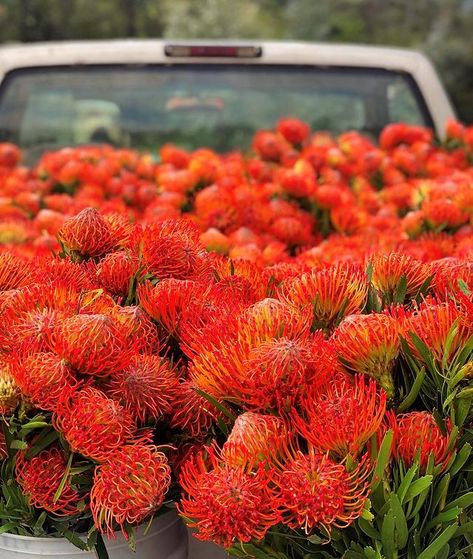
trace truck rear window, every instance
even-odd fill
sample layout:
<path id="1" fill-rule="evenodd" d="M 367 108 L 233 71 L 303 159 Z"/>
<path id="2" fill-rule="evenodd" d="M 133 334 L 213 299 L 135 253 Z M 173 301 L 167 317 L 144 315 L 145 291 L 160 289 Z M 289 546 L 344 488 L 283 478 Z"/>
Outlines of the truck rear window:
<path id="1" fill-rule="evenodd" d="M 165 142 L 171 141 L 190 149 L 205 145 L 222 152 L 249 144 L 255 130 L 273 127 L 279 117 L 289 115 L 303 119 L 315 129 L 337 132 L 353 129 L 375 137 L 388 122 L 403 121 L 413 124 L 432 126 L 432 122 L 416 84 L 409 75 L 380 69 L 300 66 L 280 66 L 257 64 L 177 64 L 173 65 L 131 66 L 122 65 L 102 66 L 47 67 L 16 70 L 9 73 L 0 88 L 0 139 L 14 142 L 34 153 L 69 145 L 104 143 L 141 149 L 155 149 Z"/>

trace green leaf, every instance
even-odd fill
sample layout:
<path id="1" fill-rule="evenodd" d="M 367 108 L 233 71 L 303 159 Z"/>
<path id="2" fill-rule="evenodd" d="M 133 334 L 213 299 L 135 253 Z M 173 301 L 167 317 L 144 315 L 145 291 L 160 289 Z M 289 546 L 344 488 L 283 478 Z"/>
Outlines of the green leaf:
<path id="1" fill-rule="evenodd" d="M 425 533 L 426 533 L 436 526 L 442 524 L 448 523 L 456 520 L 462 511 L 463 510 L 456 506 L 437 515 L 428 522 L 425 527 Z"/>
<path id="2" fill-rule="evenodd" d="M 370 538 L 374 540 L 381 540 L 381 535 L 377 529 L 373 526 L 371 522 L 369 522 L 363 518 L 359 518 L 358 521 L 358 525 L 361 530 Z"/>
<path id="3" fill-rule="evenodd" d="M 27 443 L 24 441 L 20 441 L 22 440 L 14 439 L 10 444 L 10 448 L 15 449 L 22 450 L 26 450 L 28 447 Z"/>
<path id="4" fill-rule="evenodd" d="M 391 455 L 391 450 L 393 438 L 393 432 L 390 428 L 386 433 L 380 446 L 376 463 L 376 466 L 373 473 L 371 485 L 373 492 L 381 481 L 383 477 L 385 469 L 390 459 Z"/>
<path id="5" fill-rule="evenodd" d="M 432 475 L 428 475 L 420 478 L 412 483 L 408 488 L 405 495 L 403 500 L 403 504 L 407 503 L 419 495 L 430 487 L 432 483 L 433 477 Z"/>
<path id="6" fill-rule="evenodd" d="M 70 453 L 66 467 L 63 476 L 59 485 L 53 498 L 53 503 L 56 503 L 59 499 L 63 491 L 70 474 L 71 465 L 72 465 L 73 454 L 71 453 Z"/>
<path id="7" fill-rule="evenodd" d="M 418 465 L 416 462 L 406 473 L 403 478 L 401 483 L 398 488 L 397 493 L 400 503 L 403 503 L 406 494 L 408 489 L 417 473 L 418 469 Z"/>
<path id="8" fill-rule="evenodd" d="M 409 392 L 402 402 L 398 405 L 398 412 L 403 412 L 409 409 L 413 404 L 417 398 L 424 381 L 426 373 L 425 371 L 425 367 L 422 367 L 417 374 L 414 382 Z"/>
<path id="9" fill-rule="evenodd" d="M 97 541 L 95 545 L 95 549 L 98 559 L 109 559 L 109 555 L 104 542 L 102 535 L 99 533 L 97 533 Z"/>
<path id="10" fill-rule="evenodd" d="M 452 501 L 445 506 L 444 510 L 450 510 L 450 509 L 455 507 L 459 507 L 462 509 L 466 508 L 472 505 L 473 505 L 473 492 L 469 492 L 465 494 Z"/>
<path id="11" fill-rule="evenodd" d="M 400 279 L 399 283 L 394 294 L 393 302 L 396 304 L 401 304 L 404 302 L 407 291 L 408 283 L 407 284 L 407 279 L 405 275 L 403 275 Z"/>
<path id="12" fill-rule="evenodd" d="M 385 516 L 384 515 L 381 531 L 381 539 L 383 547 L 383 551 L 387 559 L 395 559 L 395 552 L 396 552 L 394 536 L 395 530 L 395 520 L 393 512 L 391 508 Z"/>
<path id="13" fill-rule="evenodd" d="M 33 458 L 58 439 L 59 434 L 55 429 L 45 428 L 34 442 L 33 446 L 29 448 L 26 454 L 27 458 Z"/>
<path id="14" fill-rule="evenodd" d="M 450 540 L 455 534 L 459 524 L 454 524 L 449 526 L 416 558 L 419 559 L 434 559 L 444 546 L 447 545 Z"/>
<path id="15" fill-rule="evenodd" d="M 390 506 L 394 516 L 395 526 L 396 528 L 395 535 L 396 549 L 402 549 L 406 546 L 408 539 L 409 532 L 405 515 L 398 497 L 394 492 L 390 498 Z"/>
<path id="16" fill-rule="evenodd" d="M 72 544 L 83 551 L 87 551 L 87 543 L 84 541 L 76 534 L 70 530 L 65 530 L 63 534 L 65 538 L 69 540 Z M 106 558 L 104 557 L 103 559 L 109 559 L 107 554 Z M 99 554 L 99 559 L 102 559 L 102 558 Z"/>
<path id="17" fill-rule="evenodd" d="M 449 331 L 447 337 L 445 341 L 444 352 L 442 358 L 442 369 L 445 370 L 447 366 L 451 348 L 453 342 L 458 332 L 458 321 L 455 321 Z"/>

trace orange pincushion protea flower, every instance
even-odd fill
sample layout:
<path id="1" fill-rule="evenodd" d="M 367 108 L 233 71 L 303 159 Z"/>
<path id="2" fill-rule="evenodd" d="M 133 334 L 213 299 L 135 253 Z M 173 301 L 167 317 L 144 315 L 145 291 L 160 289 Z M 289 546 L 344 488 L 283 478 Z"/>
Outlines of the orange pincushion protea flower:
<path id="1" fill-rule="evenodd" d="M 135 351 L 134 339 L 128 339 L 122 325 L 110 317 L 103 314 L 79 314 L 66 319 L 53 330 L 51 346 L 57 354 L 67 361 L 70 366 L 82 373 L 94 375 L 108 375 L 113 369 L 126 367 Z"/>
<path id="2" fill-rule="evenodd" d="M 422 204 L 422 211 L 425 219 L 429 225 L 434 229 L 444 227 L 454 228 L 468 222 L 469 217 L 467 213 L 462 211 L 459 207 L 450 200 L 442 199 L 437 200 L 431 200 L 427 201 Z"/>
<path id="3" fill-rule="evenodd" d="M 140 245 L 143 263 L 147 270 L 160 279 L 170 278 L 183 279 L 190 279 L 197 277 L 201 274 L 205 264 L 205 250 L 199 241 L 200 230 L 190 221 L 184 220 L 168 220 L 161 223 L 148 225 L 143 232 Z"/>
<path id="4" fill-rule="evenodd" d="M 131 414 L 117 402 L 108 397 L 101 391 L 92 387 L 86 387 L 68 398 L 64 398 L 58 405 L 52 420 L 56 429 L 61 432 L 69 444 L 73 452 L 78 452 L 89 458 L 98 461 L 102 461 L 106 459 L 125 443 L 131 439 L 134 433 L 135 427 Z"/>
<path id="5" fill-rule="evenodd" d="M 102 256 L 113 248 L 114 244 L 114 240 L 112 236 L 111 228 L 102 215 L 94 208 L 86 208 L 76 215 L 67 219 L 62 226 L 57 235 L 59 240 L 63 243 L 67 250 L 82 257 L 91 257 Z"/>
<path id="6" fill-rule="evenodd" d="M 282 419 L 273 415 L 267 415 L 251 412 L 246 412 L 237 417 L 231 432 L 223 446 L 221 455 L 224 462 L 230 466 L 255 466 L 271 457 L 275 457 L 287 446 L 290 436 Z"/>
<path id="7" fill-rule="evenodd" d="M 333 527 L 342 528 L 346 527 L 361 516 L 369 491 L 368 477 L 372 467 L 364 456 L 356 468 L 349 472 L 344 464 L 333 461 L 327 455 L 319 454 L 317 450 L 310 448 L 307 455 L 297 450 L 283 463 L 279 465 L 273 478 L 276 487 L 274 490 L 274 504 L 279 510 L 282 516 L 282 522 L 293 529 L 302 529 L 308 534 L 315 528 L 320 528 L 329 533 Z"/>
<path id="8" fill-rule="evenodd" d="M 319 388 L 334 376 L 337 366 L 331 346 L 325 340 L 323 335 L 320 331 L 313 335 L 308 335 L 293 339 L 283 337 L 266 341 L 251 351 L 245 367 L 246 383 L 243 379 L 241 399 L 245 406 L 261 410 L 279 410 L 280 414 L 291 409 L 307 391 L 309 386 L 311 390 Z"/>
<path id="9" fill-rule="evenodd" d="M 448 448 L 450 429 L 450 425 L 446 425 L 446 432 L 444 435 L 437 424 L 433 415 L 426 411 L 419 411 L 398 415 L 390 414 L 389 422 L 394 432 L 393 452 L 396 459 L 401 460 L 409 467 L 418 459 L 422 471 L 425 471 L 430 455 L 433 454 L 434 465 L 444 468 L 447 464 L 451 456 L 451 452 Z"/>
<path id="10" fill-rule="evenodd" d="M 323 391 L 317 392 L 311 397 L 307 397 L 302 404 L 302 415 L 294 414 L 294 420 L 296 428 L 307 441 L 321 452 L 331 452 L 342 458 L 348 455 L 356 456 L 362 451 L 364 446 L 370 438 L 379 428 L 386 412 L 386 393 L 378 388 L 375 381 L 361 375 L 352 380 L 339 380 L 327 386 Z"/>
<path id="11" fill-rule="evenodd" d="M 185 493 L 178 507 L 180 512 L 188 522 L 189 526 L 197 528 L 196 538 L 214 542 L 227 548 L 240 542 L 248 542 L 253 539 L 260 540 L 264 537 L 268 529 L 280 520 L 279 514 L 275 509 L 269 486 L 269 476 L 262 468 L 252 471 L 242 467 L 233 467 L 222 461 L 214 449 L 210 447 L 191 458 L 183 465 L 179 481 Z"/>
<path id="12" fill-rule="evenodd" d="M 56 447 L 41 451 L 36 457 L 28 459 L 25 452 L 18 453 L 16 459 L 15 476 L 30 504 L 38 508 L 42 508 L 49 512 L 59 516 L 70 516 L 79 513 L 77 506 L 81 496 L 71 485 L 69 477 L 61 491 L 60 496 L 56 499 L 54 498 L 66 473 L 66 457 L 63 451 Z"/>
<path id="13" fill-rule="evenodd" d="M 425 302 L 402 323 L 403 334 L 412 352 L 419 361 L 424 362 L 424 358 L 422 354 L 417 348 L 411 337 L 412 332 L 425 344 L 436 362 L 441 363 L 445 356 L 445 353 L 448 349 L 447 362 L 450 362 L 466 343 L 473 333 L 473 324 L 466 314 L 453 300 L 443 303 Z M 447 340 L 453 327 L 457 329 L 447 348 Z"/>
<path id="14" fill-rule="evenodd" d="M 371 261 L 372 269 L 372 284 L 389 302 L 393 301 L 394 296 L 398 289 L 402 278 L 405 278 L 406 286 L 406 291 L 405 295 L 409 298 L 415 295 L 431 275 L 429 267 L 409 256 L 404 254 L 394 253 L 375 255 Z"/>
<path id="15" fill-rule="evenodd" d="M 78 386 L 78 382 L 63 359 L 52 353 L 28 351 L 26 347 L 23 351 L 14 352 L 10 364 L 11 373 L 18 387 L 33 405 L 43 410 L 54 410 L 60 399 L 72 394 Z"/>
<path id="16" fill-rule="evenodd" d="M 170 420 L 170 425 L 174 428 L 179 428 L 194 438 L 198 438 L 207 433 L 210 429 L 216 420 L 221 414 L 208 400 L 196 392 L 196 385 L 191 381 L 182 379 L 175 394 L 172 406 L 172 410 Z"/>
<path id="17" fill-rule="evenodd" d="M 180 324 L 184 310 L 186 309 L 196 295 L 206 291 L 206 286 L 201 285 L 194 281 L 170 278 L 160 281 L 154 287 L 151 282 L 147 282 L 138 286 L 137 291 L 138 298 L 141 306 L 148 315 L 156 321 L 159 322 L 168 333 L 174 335 L 179 334 Z"/>
<path id="18" fill-rule="evenodd" d="M 20 402 L 21 400 L 21 396 L 20 389 L 15 381 L 11 371 L 11 367 L 6 363 L 0 363 L 0 416 L 8 415 L 13 412 Z"/>
<path id="19" fill-rule="evenodd" d="M 162 504 L 170 485 L 170 469 L 165 455 L 154 446 L 139 444 L 133 444 L 119 447 L 110 455 L 106 461 L 96 468 L 91 494 L 91 509 L 94 522 L 101 532 L 112 536 L 116 525 L 121 528 L 126 538 L 125 524 L 137 525 L 152 515 Z"/>
<path id="20" fill-rule="evenodd" d="M 336 265 L 325 269 L 308 272 L 290 281 L 283 288 L 283 297 L 290 303 L 312 311 L 314 327 L 331 328 L 337 320 L 360 310 L 364 303 L 368 290 L 368 284 L 366 276 L 360 267 L 353 265 Z"/>
<path id="21" fill-rule="evenodd" d="M 132 278 L 137 274 L 139 267 L 139 262 L 137 257 L 124 251 L 114 252 L 108 254 L 101 260 L 97 266 L 96 274 L 99 284 L 105 288 L 109 292 L 113 295 L 121 297 L 126 297 L 129 291 Z"/>
<path id="22" fill-rule="evenodd" d="M 400 343 L 398 328 L 396 321 L 390 316 L 379 314 L 371 314 L 367 315 L 351 315 L 345 318 L 334 332 L 333 338 L 335 349 L 341 362 L 348 368 L 357 373 L 367 374 L 378 381 L 381 386 L 391 398 L 395 389 L 392 374 L 393 364 L 399 353 Z"/>
<path id="23" fill-rule="evenodd" d="M 292 144 L 298 145 L 303 143 L 308 137 L 310 133 L 310 127 L 304 122 L 296 118 L 285 117 L 279 120 L 277 124 L 277 130 L 284 138 L 286 140 Z"/>
<path id="24" fill-rule="evenodd" d="M 173 399 L 178 386 L 178 377 L 168 361 L 156 355 L 135 355 L 127 367 L 113 372 L 107 386 L 107 392 L 111 397 L 120 402 L 125 409 L 142 424 L 148 419 L 157 420 L 171 411 Z"/>
<path id="25" fill-rule="evenodd" d="M 4 291 L 14 289 L 21 288 L 31 284 L 35 281 L 36 277 L 32 265 L 27 260 L 8 252 L 0 253 L 0 291 Z"/>

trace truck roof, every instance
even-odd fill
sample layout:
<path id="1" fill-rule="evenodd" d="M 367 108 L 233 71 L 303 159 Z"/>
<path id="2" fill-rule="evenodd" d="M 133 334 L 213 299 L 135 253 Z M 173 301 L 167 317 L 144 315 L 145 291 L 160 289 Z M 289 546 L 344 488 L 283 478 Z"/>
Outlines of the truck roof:
<path id="1" fill-rule="evenodd" d="M 322 65 L 372 67 L 411 72 L 417 72 L 420 66 L 431 65 L 425 56 L 413 50 L 354 44 L 344 44 L 274 41 L 209 40 L 183 41 L 144 39 L 129 39 L 125 40 L 101 40 L 52 42 L 25 44 L 10 44 L 0 48 L 0 71 L 4 73 L 14 68 L 70 64 L 156 63 L 213 62 L 241 63 L 241 59 L 228 57 L 180 57 L 171 59 L 165 55 L 164 49 L 165 45 L 207 45 L 218 46 L 241 45 L 262 47 L 262 56 L 253 58 L 245 58 L 245 63 L 262 64 L 260 63 Z"/>

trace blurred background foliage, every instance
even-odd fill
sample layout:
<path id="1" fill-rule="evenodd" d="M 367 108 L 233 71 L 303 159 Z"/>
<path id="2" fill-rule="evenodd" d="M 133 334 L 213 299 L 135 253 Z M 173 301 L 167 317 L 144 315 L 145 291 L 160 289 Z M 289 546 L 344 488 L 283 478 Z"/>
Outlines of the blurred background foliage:
<path id="1" fill-rule="evenodd" d="M 427 53 L 435 63 L 448 89 L 462 120 L 473 123 L 473 0 L 0 0 L 0 42 L 132 37 L 205 38 L 253 38 L 367 43 L 411 47 Z"/>

